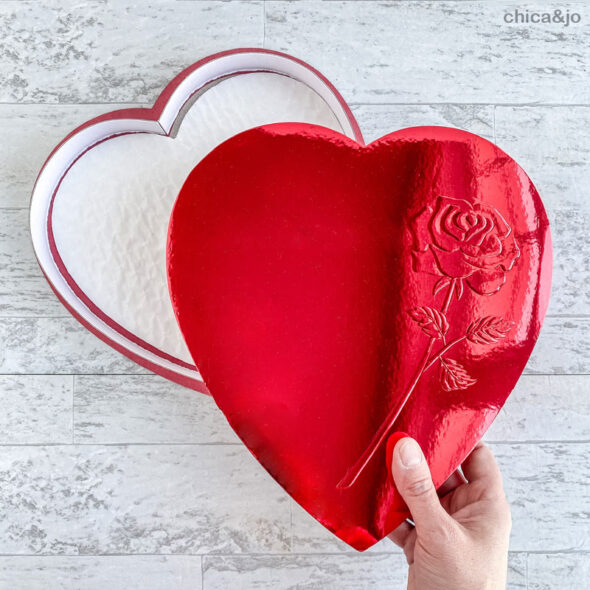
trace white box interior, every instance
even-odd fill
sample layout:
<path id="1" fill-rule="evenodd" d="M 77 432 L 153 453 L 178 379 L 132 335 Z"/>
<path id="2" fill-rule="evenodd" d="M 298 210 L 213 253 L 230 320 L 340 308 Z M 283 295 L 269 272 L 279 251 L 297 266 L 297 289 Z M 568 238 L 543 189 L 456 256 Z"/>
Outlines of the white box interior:
<path id="1" fill-rule="evenodd" d="M 319 124 L 340 131 L 341 127 L 332 110 L 318 94 L 302 83 L 280 74 L 256 72 L 225 79 L 205 92 L 186 113 L 175 137 L 143 133 L 121 135 L 98 144 L 74 163 L 63 179 L 54 202 L 52 219 L 54 238 L 60 256 L 72 278 L 96 306 L 121 326 L 158 349 L 178 359 L 192 363 L 173 314 L 168 293 L 165 263 L 165 251 L 169 216 L 176 197 L 185 179 L 196 164 L 219 143 L 241 131 L 266 123 L 296 121 Z"/>

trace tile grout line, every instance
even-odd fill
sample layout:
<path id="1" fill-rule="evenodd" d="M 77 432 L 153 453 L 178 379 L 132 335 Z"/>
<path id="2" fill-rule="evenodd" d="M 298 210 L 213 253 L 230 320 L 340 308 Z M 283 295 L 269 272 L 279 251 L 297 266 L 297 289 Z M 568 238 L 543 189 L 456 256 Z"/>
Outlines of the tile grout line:
<path id="1" fill-rule="evenodd" d="M 20 448 L 27 447 L 32 448 L 63 447 L 67 448 L 78 447 L 129 448 L 127 447 L 217 447 L 240 448 L 244 447 L 243 443 L 239 442 L 139 442 L 103 442 L 45 443 L 0 443 L 0 449 L 5 448 Z M 584 445 L 590 444 L 590 440 L 583 439 L 581 440 L 527 440 L 523 441 L 515 440 L 486 440 L 484 442 L 489 445 L 502 446 L 521 446 L 534 447 L 550 445 L 565 445 L 569 446 Z"/>
<path id="2" fill-rule="evenodd" d="M 47 553 L 43 554 L 37 553 L 0 553 L 0 557 L 31 558 L 56 558 L 125 557 L 170 557 L 183 556 L 209 558 L 222 557 L 244 559 L 252 558 L 285 557 L 307 557 L 312 556 L 343 557 L 358 556 L 369 557 L 373 556 L 378 557 L 395 556 L 404 557 L 401 550 L 392 548 L 392 551 L 384 551 L 358 552 L 353 550 L 333 551 L 293 552 L 275 553 L 261 552 L 227 553 L 210 552 L 148 553 Z M 527 557 L 531 555 L 590 555 L 590 549 L 586 550 L 509 550 L 509 555 L 523 555 Z"/>
<path id="3" fill-rule="evenodd" d="M 294 546 L 294 533 L 293 512 L 293 503 L 292 498 L 289 502 L 290 518 L 290 551 L 293 552 Z"/>
<path id="4" fill-rule="evenodd" d="M 263 0 L 262 5 L 262 15 L 263 33 L 262 44 L 262 48 L 266 48 L 266 0 Z"/>
<path id="5" fill-rule="evenodd" d="M 65 443 L 54 443 L 50 442 L 42 443 L 0 443 L 0 448 L 17 448 L 28 447 L 32 448 L 61 447 L 69 448 L 76 447 L 93 447 L 114 448 L 118 447 L 122 448 L 131 447 L 222 447 L 239 448 L 245 446 L 240 442 L 107 442 L 87 442 Z"/>
<path id="6" fill-rule="evenodd" d="M 460 107 L 481 106 L 508 108 L 590 108 L 590 103 L 554 103 L 518 102 L 509 103 L 489 102 L 469 101 L 465 102 L 451 101 L 424 101 L 420 102 L 402 101 L 389 101 L 375 102 L 374 101 L 347 101 L 349 107 L 394 106 L 410 106 L 414 107 L 427 106 L 456 106 Z M 23 107 L 38 106 L 56 108 L 76 108 L 90 106 L 137 107 L 150 108 L 158 97 L 154 97 L 154 101 L 145 101 L 141 102 L 133 101 L 98 102 L 56 102 L 0 102 L 0 107 L 4 106 Z"/>
<path id="7" fill-rule="evenodd" d="M 471 106 L 480 107 L 521 108 L 569 108 L 573 107 L 580 108 L 590 108 L 590 103 L 537 103 L 533 102 L 511 103 L 485 102 L 479 102 L 475 101 L 469 102 L 429 101 L 420 102 L 386 101 L 382 102 L 364 101 L 355 102 L 349 101 L 347 106 L 354 107 L 391 106 L 408 106 L 412 107 L 429 106 L 450 106 L 467 107 Z M 21 103 L 24 104 L 34 104 L 32 103 Z"/>
<path id="8" fill-rule="evenodd" d="M 75 392 L 76 386 L 75 388 L 76 380 L 76 375 L 72 375 L 72 445 L 76 445 L 75 434 Z"/>
<path id="9" fill-rule="evenodd" d="M 496 105 L 494 105 L 492 111 L 492 120 L 493 130 L 494 144 L 498 145 L 497 144 L 497 140 L 496 119 Z"/>

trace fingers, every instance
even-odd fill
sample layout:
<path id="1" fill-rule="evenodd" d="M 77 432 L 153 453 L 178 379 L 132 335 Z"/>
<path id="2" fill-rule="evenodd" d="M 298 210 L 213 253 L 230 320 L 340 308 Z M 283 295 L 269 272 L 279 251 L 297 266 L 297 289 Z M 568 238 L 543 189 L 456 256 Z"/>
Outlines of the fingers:
<path id="1" fill-rule="evenodd" d="M 490 491 L 496 492 L 503 489 L 501 474 L 493 453 L 485 444 L 480 442 L 466 459 L 462 465 L 463 472 L 469 482 L 479 481 L 485 484 Z"/>
<path id="2" fill-rule="evenodd" d="M 395 544 L 402 548 L 406 557 L 408 564 L 411 565 L 414 560 L 414 549 L 416 541 L 416 529 L 406 521 L 391 533 L 388 536 Z"/>
<path id="3" fill-rule="evenodd" d="M 417 442 L 408 437 L 400 440 L 396 445 L 394 449 L 392 464 L 392 474 L 397 488 L 410 510 L 418 532 L 432 530 L 438 530 L 448 522 L 449 516 L 441 505 L 434 487 L 429 469 L 423 454 Z"/>
<path id="4" fill-rule="evenodd" d="M 414 527 L 406 521 L 405 521 L 387 536 L 397 545 L 403 548 L 410 534 L 414 529 Z"/>
<path id="5" fill-rule="evenodd" d="M 441 498 L 461 485 L 467 483 L 465 478 L 459 470 L 455 470 L 449 477 L 439 488 L 437 492 L 439 497 Z"/>

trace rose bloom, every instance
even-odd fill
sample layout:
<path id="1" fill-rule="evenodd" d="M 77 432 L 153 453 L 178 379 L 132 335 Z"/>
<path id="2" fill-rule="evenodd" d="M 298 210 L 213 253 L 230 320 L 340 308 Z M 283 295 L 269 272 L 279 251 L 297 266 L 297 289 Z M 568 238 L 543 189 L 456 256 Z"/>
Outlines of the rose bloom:
<path id="1" fill-rule="evenodd" d="M 430 206 L 425 207 L 414 220 L 415 249 L 412 253 L 414 270 L 452 279 L 464 279 L 475 292 L 484 295 L 492 294 L 498 291 L 506 280 L 506 272 L 512 268 L 520 254 L 519 249 L 511 229 L 500 213 L 493 207 L 480 202 L 471 203 L 461 199 L 439 196 L 434 208 Z"/>

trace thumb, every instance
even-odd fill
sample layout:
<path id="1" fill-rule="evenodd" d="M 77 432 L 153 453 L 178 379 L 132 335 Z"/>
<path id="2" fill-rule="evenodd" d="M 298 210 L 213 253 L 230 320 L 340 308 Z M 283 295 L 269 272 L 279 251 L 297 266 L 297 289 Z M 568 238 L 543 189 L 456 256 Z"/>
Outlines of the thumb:
<path id="1" fill-rule="evenodd" d="M 418 533 L 434 529 L 438 530 L 445 525 L 449 516 L 441 505 L 435 489 L 427 463 L 420 447 L 414 439 L 405 437 L 398 442 L 394 449 L 391 468 L 394 481 L 399 492 L 409 508 Z"/>

